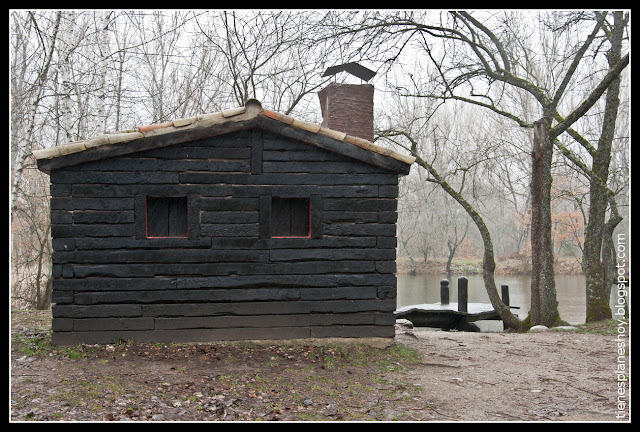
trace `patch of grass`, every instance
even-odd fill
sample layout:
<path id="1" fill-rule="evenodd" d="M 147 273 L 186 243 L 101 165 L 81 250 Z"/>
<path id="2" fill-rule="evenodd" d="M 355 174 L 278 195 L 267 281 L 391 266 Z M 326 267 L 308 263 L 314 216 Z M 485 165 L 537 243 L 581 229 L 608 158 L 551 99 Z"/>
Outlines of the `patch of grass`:
<path id="1" fill-rule="evenodd" d="M 67 358 L 71 360 L 76 360 L 81 358 L 85 358 L 91 353 L 101 350 L 104 347 L 100 345 L 90 345 L 78 344 L 80 345 L 73 346 L 55 347 L 52 351 L 56 354 L 60 355 Z"/>
<path id="2" fill-rule="evenodd" d="M 47 355 L 51 352 L 52 348 L 50 340 L 50 333 L 38 333 L 34 335 L 24 335 L 16 334 L 12 335 L 12 341 L 17 349 L 17 351 L 29 357 L 37 356 L 42 357 Z"/>
<path id="3" fill-rule="evenodd" d="M 99 401 L 103 396 L 105 387 L 102 383 L 93 384 L 85 380 L 78 380 L 75 382 L 64 381 L 63 383 L 65 386 L 63 391 L 50 398 L 51 401 L 62 401 L 66 404 L 73 407 L 80 406 L 80 405 L 89 401 Z"/>
<path id="4" fill-rule="evenodd" d="M 602 320 L 600 321 L 587 323 L 576 326 L 581 332 L 595 334 L 610 335 L 614 335 L 618 334 L 618 326 L 621 322 L 617 319 L 609 319 L 607 320 Z M 624 318 L 623 322 L 626 330 L 628 330 L 628 326 L 629 320 Z"/>

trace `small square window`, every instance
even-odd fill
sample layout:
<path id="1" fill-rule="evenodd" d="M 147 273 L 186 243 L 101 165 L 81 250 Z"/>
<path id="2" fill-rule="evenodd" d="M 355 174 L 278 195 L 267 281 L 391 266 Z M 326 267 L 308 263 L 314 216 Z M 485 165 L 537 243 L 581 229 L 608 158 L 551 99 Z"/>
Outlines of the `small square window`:
<path id="1" fill-rule="evenodd" d="M 181 237 L 186 238 L 188 233 L 187 197 L 146 197 L 146 238 L 169 237 Z"/>
<path id="2" fill-rule="evenodd" d="M 310 198 L 287 198 L 273 197 L 271 204 L 271 228 L 270 232 L 272 238 L 285 237 L 303 237 L 307 238 L 311 236 L 310 225 Z"/>

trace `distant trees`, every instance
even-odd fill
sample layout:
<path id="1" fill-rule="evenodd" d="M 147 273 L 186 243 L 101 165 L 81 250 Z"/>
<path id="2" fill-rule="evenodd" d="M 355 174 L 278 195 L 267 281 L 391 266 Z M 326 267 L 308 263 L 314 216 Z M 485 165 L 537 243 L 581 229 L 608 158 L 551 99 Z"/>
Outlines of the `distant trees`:
<path id="1" fill-rule="evenodd" d="M 50 283 L 51 246 L 49 213 L 46 209 L 48 179 L 37 170 L 31 154 L 33 150 L 146 124 L 211 112 L 242 105 L 247 98 L 258 98 L 268 107 L 287 113 L 297 110 L 296 117 L 317 121 L 317 91 L 328 79 L 321 77 L 326 56 L 319 41 L 314 42 L 314 22 L 322 16 L 314 12 L 214 11 L 11 11 L 10 17 L 11 162 L 12 298 L 23 306 L 47 308 L 50 296 L 43 287 Z"/>
<path id="2" fill-rule="evenodd" d="M 49 216 L 47 195 L 42 178 L 31 170 L 29 158 L 40 137 L 43 119 L 41 113 L 47 93 L 62 13 L 58 11 L 45 22 L 40 21 L 32 12 L 18 15 L 14 11 L 11 22 L 12 41 L 10 86 L 12 95 L 11 106 L 11 136 L 10 155 L 12 183 L 10 202 L 12 253 L 11 281 L 12 299 L 18 300 L 18 304 L 34 308 L 46 308 L 49 304 L 51 289 L 51 249 Z"/>

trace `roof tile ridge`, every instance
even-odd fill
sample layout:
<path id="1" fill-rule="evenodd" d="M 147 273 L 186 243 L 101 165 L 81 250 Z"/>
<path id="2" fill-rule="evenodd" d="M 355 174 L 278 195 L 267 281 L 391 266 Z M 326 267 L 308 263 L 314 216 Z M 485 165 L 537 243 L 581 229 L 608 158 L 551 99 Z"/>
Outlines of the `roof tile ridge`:
<path id="1" fill-rule="evenodd" d="M 376 144 L 363 138 L 351 135 L 313 123 L 308 122 L 296 119 L 293 117 L 273 110 L 263 109 L 262 114 L 268 117 L 286 124 L 315 133 L 325 135 L 331 138 L 351 144 L 362 148 L 371 151 L 399 160 L 408 164 L 413 164 L 415 161 L 415 157 L 402 154 L 388 148 Z"/>

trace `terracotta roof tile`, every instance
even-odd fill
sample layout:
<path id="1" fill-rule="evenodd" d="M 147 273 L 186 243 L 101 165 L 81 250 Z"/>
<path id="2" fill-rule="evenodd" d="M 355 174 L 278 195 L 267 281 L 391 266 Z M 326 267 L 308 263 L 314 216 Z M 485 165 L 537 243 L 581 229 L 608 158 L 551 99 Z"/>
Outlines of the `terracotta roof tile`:
<path id="1" fill-rule="evenodd" d="M 372 143 L 367 140 L 354 136 L 349 135 L 345 135 L 344 141 L 357 146 L 361 147 L 365 149 L 369 149 L 369 147 Z"/>
<path id="2" fill-rule="evenodd" d="M 299 120 L 295 119 L 293 120 L 292 126 L 314 133 L 318 133 L 321 127 L 321 126 L 317 124 Z"/>
<path id="3" fill-rule="evenodd" d="M 340 132 L 335 130 L 326 128 L 321 126 L 318 132 L 319 133 L 325 135 L 326 135 L 332 138 L 340 141 L 344 141 L 346 137 L 346 135 L 344 132 Z"/>
<path id="4" fill-rule="evenodd" d="M 166 122 L 164 123 L 158 124 L 154 124 L 142 126 L 139 126 L 138 129 L 141 133 L 143 133 L 162 128 L 167 128 L 165 127 L 173 126 L 173 122 Z"/>
<path id="5" fill-rule="evenodd" d="M 242 121 L 261 115 L 310 132 L 325 135 L 336 140 L 344 142 L 384 155 L 394 158 L 410 165 L 415 161 L 414 157 L 401 154 L 373 143 L 364 139 L 346 134 L 342 132 L 326 128 L 320 125 L 296 119 L 290 116 L 270 110 L 263 109 L 259 101 L 251 99 L 246 102 L 245 106 L 183 119 L 179 119 L 158 124 L 140 126 L 135 130 L 123 131 L 107 134 L 90 139 L 61 145 L 61 146 L 34 151 L 33 154 L 36 159 L 49 159 L 105 145 L 110 145 L 124 143 L 146 137 L 170 133 L 183 129 L 206 127 L 230 121 Z"/>
<path id="6" fill-rule="evenodd" d="M 236 108 L 229 109 L 222 111 L 222 117 L 231 117 L 240 114 L 244 113 L 246 109 L 245 107 L 240 107 Z"/>
<path id="7" fill-rule="evenodd" d="M 295 120 L 293 117 L 280 113 L 271 110 L 263 109 L 262 114 L 269 117 L 282 122 L 289 125 L 293 124 L 294 120 Z"/>
<path id="8" fill-rule="evenodd" d="M 178 128 L 179 127 L 187 126 L 197 121 L 199 119 L 196 117 L 190 117 L 192 118 L 179 119 L 172 122 L 174 127 Z"/>
<path id="9" fill-rule="evenodd" d="M 86 150 L 85 143 L 81 141 L 82 142 L 74 142 L 65 144 L 61 146 L 60 147 L 60 153 L 61 155 L 65 155 L 75 153 Z"/>

